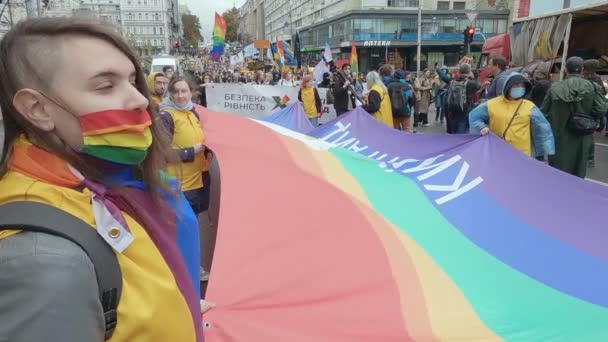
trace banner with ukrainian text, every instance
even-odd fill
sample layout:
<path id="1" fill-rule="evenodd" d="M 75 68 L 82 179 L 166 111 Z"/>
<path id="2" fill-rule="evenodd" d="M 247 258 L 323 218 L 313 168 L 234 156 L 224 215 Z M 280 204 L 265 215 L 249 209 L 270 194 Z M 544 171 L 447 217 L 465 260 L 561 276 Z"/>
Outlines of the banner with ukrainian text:
<path id="1" fill-rule="evenodd" d="M 207 96 L 207 104 L 208 108 L 214 111 L 229 112 L 256 119 L 264 118 L 270 115 L 274 112 L 284 108 L 290 103 L 297 102 L 299 87 L 260 85 L 220 84 L 215 84 L 206 88 Z M 321 98 L 323 106 L 323 114 L 319 121 L 323 123 L 330 121 L 336 117 L 336 113 L 333 105 L 328 105 L 326 102 L 327 89 L 319 88 L 318 92 Z"/>
<path id="2" fill-rule="evenodd" d="M 385 127 L 359 108 L 305 135 L 275 125 L 210 111 L 202 115 L 208 143 L 219 161 L 221 173 L 221 200 L 218 234 L 207 299 L 218 305 L 204 316 L 206 341 L 545 341 L 608 341 L 608 242 L 604 209 L 608 204 L 608 188 L 578 179 L 521 154 L 496 136 L 408 134 Z"/>

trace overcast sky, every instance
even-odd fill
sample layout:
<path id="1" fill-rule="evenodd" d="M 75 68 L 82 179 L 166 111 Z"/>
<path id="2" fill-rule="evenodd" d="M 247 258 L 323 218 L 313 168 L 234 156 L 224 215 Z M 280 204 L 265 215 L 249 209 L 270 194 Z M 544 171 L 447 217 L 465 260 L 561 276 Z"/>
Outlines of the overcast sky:
<path id="1" fill-rule="evenodd" d="M 192 13 L 193 14 L 199 17 L 202 28 L 202 33 L 206 40 L 211 36 L 214 23 L 214 14 L 216 11 L 221 14 L 223 12 L 231 8 L 235 5 L 238 8 L 244 4 L 246 0 L 178 0 L 182 3 L 186 4 Z"/>

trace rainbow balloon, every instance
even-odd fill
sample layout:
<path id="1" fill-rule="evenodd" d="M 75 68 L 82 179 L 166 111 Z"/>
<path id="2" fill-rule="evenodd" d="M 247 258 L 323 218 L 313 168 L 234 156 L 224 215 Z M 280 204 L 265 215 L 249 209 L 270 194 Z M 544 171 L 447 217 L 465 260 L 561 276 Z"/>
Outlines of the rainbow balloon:
<path id="1" fill-rule="evenodd" d="M 496 136 L 409 134 L 385 127 L 360 108 L 316 129 L 306 136 L 268 122 L 262 123 L 231 115 L 209 112 L 203 115 L 208 145 L 216 154 L 221 168 L 221 202 L 217 242 L 207 297 L 218 306 L 204 316 L 206 341 L 356 341 L 608 341 L 608 235 L 605 218 L 608 195 L 608 188 L 570 176 L 522 154 Z"/>
<path id="2" fill-rule="evenodd" d="M 225 20 L 221 15 L 216 12 L 215 15 L 215 22 L 213 32 L 213 45 L 211 53 L 211 59 L 214 61 L 219 61 L 224 52 L 224 46 L 227 27 Z"/>

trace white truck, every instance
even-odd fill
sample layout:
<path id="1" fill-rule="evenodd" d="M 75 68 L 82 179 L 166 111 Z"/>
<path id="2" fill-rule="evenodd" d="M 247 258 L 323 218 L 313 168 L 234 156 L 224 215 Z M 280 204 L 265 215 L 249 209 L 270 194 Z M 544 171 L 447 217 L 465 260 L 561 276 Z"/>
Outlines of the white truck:
<path id="1" fill-rule="evenodd" d="M 174 72 L 177 74 L 179 73 L 177 60 L 175 57 L 168 55 L 161 55 L 153 58 L 151 65 L 151 69 L 150 72 L 153 73 L 162 73 L 165 66 L 169 66 L 173 68 Z"/>

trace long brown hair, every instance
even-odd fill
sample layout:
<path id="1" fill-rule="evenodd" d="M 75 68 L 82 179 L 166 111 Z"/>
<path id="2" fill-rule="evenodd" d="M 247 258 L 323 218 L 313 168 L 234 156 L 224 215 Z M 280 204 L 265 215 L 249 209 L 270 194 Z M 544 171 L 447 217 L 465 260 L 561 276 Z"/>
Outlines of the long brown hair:
<path id="1" fill-rule="evenodd" d="M 136 87 L 143 96 L 150 98 L 144 73 L 135 55 L 124 40 L 110 29 L 99 23 L 92 23 L 90 19 L 64 18 L 37 18 L 23 21 L 14 26 L 3 38 L 0 45 L 0 104 L 5 126 L 5 142 L 0 165 L 0 178 L 6 174 L 14 143 L 20 134 L 25 134 L 32 143 L 60 157 L 81 172 L 85 178 L 106 183 L 105 175 L 86 162 L 85 158 L 68 147 L 54 131 L 46 132 L 33 125 L 20 114 L 14 106 L 12 101 L 18 90 L 27 87 L 39 89 L 52 98 L 56 100 L 49 83 L 55 72 L 54 67 L 62 57 L 60 46 L 62 38 L 73 36 L 83 36 L 102 40 L 111 44 L 129 58 L 136 71 Z M 151 105 L 147 108 L 152 118 L 152 130 L 153 141 L 147 156 L 143 163 L 137 168 L 136 175 L 144 181 L 155 197 L 160 196 L 160 190 L 167 190 L 167 184 L 160 174 L 168 161 L 175 161 L 175 156 L 170 150 L 166 133 L 162 127 L 156 108 Z"/>

